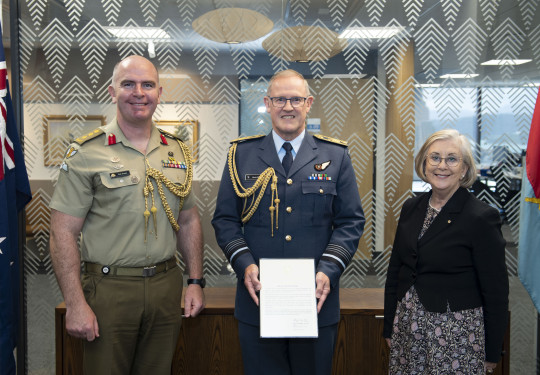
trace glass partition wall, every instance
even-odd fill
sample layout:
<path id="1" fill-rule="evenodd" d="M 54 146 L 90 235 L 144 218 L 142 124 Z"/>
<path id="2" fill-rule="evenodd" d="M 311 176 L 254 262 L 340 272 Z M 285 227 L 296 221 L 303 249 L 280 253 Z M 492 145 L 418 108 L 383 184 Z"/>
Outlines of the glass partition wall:
<path id="1" fill-rule="evenodd" d="M 507 262 L 511 283 L 511 372 L 517 374 L 534 373 L 536 364 L 536 311 L 517 277 L 521 158 L 524 152 L 540 78 L 540 4 L 529 0 L 340 0 L 332 1 L 310 0 L 225 1 L 193 0 L 139 0 L 65 1 L 19 0 L 12 20 L 18 20 L 18 51 L 7 51 L 17 54 L 22 84 L 25 156 L 34 197 L 27 209 L 24 282 L 28 347 L 26 365 L 30 374 L 54 374 L 54 307 L 63 300 L 52 271 L 48 247 L 49 205 L 64 150 L 71 139 L 113 119 L 116 111 L 106 92 L 115 62 L 134 53 L 150 58 L 158 68 L 163 89 L 162 101 L 155 114 L 155 121 L 189 140 L 196 156 L 194 167 L 194 189 L 202 218 L 205 241 L 205 273 L 209 286 L 233 286 L 236 280 L 217 245 L 210 222 L 230 140 L 242 135 L 265 134 L 271 127 L 269 116 L 261 109 L 268 79 L 277 71 L 292 67 L 307 76 L 315 102 L 308 120 L 309 130 L 348 141 L 367 222 L 358 251 L 342 278 L 342 287 L 383 288 L 397 220 L 404 200 L 426 188 L 412 171 L 415 152 L 430 133 L 443 128 L 456 128 L 470 138 L 480 170 L 478 197 L 498 208 L 504 218 L 504 232 L 507 242 Z"/>

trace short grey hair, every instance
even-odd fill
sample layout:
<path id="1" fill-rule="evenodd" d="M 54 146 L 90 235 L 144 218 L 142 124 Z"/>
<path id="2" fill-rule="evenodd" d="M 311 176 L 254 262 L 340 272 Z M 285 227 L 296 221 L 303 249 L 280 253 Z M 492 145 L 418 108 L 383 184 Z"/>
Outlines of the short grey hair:
<path id="1" fill-rule="evenodd" d="M 425 165 L 428 150 L 433 143 L 440 140 L 452 140 L 459 146 L 462 156 L 462 160 L 467 169 L 467 170 L 464 176 L 460 181 L 460 186 L 466 188 L 471 187 L 477 178 L 477 171 L 472 152 L 471 146 L 466 136 L 465 136 L 454 129 L 445 129 L 436 132 L 429 136 L 420 149 L 415 159 L 415 170 L 417 174 L 423 181 L 427 182 L 425 171 Z"/>
<path id="2" fill-rule="evenodd" d="M 304 83 L 307 98 L 308 97 L 310 96 L 310 92 L 308 83 L 306 79 L 304 78 L 302 74 L 292 69 L 288 69 L 286 70 L 280 71 L 274 74 L 270 80 L 267 89 L 267 96 L 271 96 L 270 95 L 271 88 L 275 80 L 282 77 L 296 77 L 302 79 Z"/>

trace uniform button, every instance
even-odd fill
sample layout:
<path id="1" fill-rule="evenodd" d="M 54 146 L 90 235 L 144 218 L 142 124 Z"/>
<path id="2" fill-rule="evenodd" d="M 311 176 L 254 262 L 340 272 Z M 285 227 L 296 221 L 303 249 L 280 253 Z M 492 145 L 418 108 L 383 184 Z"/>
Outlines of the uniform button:
<path id="1" fill-rule="evenodd" d="M 323 194 L 324 192 L 325 191 L 321 188 L 319 191 L 320 194 Z"/>
<path id="2" fill-rule="evenodd" d="M 289 242 L 290 240 L 291 242 L 292 238 L 290 235 L 286 235 L 285 238 L 285 240 Z"/>
<path id="3" fill-rule="evenodd" d="M 288 185 L 292 185 L 293 181 L 293 180 L 289 178 L 288 180 L 287 178 L 287 183 Z"/>
<path id="4" fill-rule="evenodd" d="M 286 210 L 287 213 L 291 213 L 292 211 L 292 207 L 287 207 Z"/>

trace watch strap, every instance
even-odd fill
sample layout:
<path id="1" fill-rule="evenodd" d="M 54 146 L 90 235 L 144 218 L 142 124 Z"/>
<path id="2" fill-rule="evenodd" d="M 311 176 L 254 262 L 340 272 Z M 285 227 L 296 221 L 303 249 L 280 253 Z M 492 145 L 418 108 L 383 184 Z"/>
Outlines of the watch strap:
<path id="1" fill-rule="evenodd" d="M 188 285 L 195 284 L 199 285 L 202 288 L 204 288 L 206 283 L 206 280 L 203 278 L 197 279 L 193 279 L 191 278 L 187 280 L 187 283 Z"/>

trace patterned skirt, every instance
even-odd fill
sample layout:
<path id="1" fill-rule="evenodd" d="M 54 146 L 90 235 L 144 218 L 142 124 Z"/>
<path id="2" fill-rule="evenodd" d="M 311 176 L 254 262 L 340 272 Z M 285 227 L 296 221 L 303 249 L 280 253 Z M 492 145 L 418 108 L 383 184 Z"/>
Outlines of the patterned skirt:
<path id="1" fill-rule="evenodd" d="M 448 311 L 444 313 L 428 312 L 419 300 L 416 290 L 413 285 L 398 304 L 393 324 L 392 341 L 390 352 L 389 375 L 441 374 L 468 375 L 484 374 L 485 344 L 483 313 L 482 307 L 454 312 Z"/>

